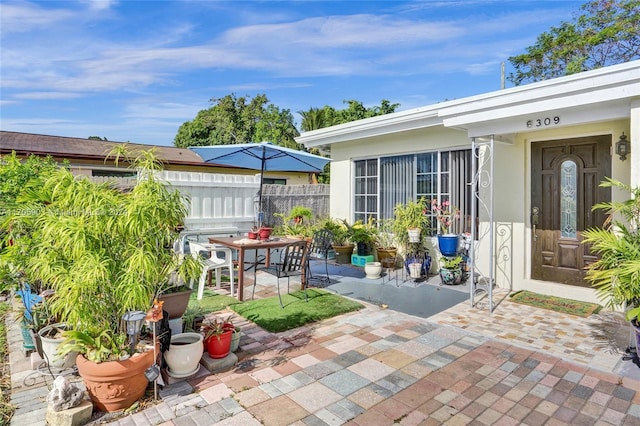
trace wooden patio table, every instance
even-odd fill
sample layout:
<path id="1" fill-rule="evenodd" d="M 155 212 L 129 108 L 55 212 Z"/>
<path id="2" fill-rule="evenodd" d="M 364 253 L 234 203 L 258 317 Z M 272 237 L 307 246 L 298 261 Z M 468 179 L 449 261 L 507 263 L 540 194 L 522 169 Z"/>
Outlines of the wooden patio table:
<path id="1" fill-rule="evenodd" d="M 267 240 L 254 240 L 243 237 L 209 237 L 209 242 L 213 244 L 219 244 L 234 249 L 238 251 L 238 256 L 237 297 L 239 301 L 243 301 L 244 293 L 244 259 L 246 250 L 256 250 L 256 262 L 257 258 L 258 250 L 265 250 L 265 264 L 267 267 L 270 263 L 270 249 L 282 248 L 291 243 L 298 240 L 291 238 L 277 237 Z"/>

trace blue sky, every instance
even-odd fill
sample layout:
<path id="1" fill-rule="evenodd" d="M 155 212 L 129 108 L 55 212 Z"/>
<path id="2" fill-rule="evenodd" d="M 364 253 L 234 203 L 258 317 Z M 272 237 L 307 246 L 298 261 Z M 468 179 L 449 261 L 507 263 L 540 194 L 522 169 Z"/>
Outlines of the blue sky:
<path id="1" fill-rule="evenodd" d="M 279 108 L 291 110 L 299 125 L 298 111 L 328 105 L 343 109 L 345 100 L 356 99 L 368 106 L 378 105 L 382 99 L 401 104 L 399 111 L 500 89 L 501 62 L 509 73 L 508 57 L 525 52 L 541 33 L 563 21 L 571 21 L 580 11 L 581 1 L 472 0 L 468 1 L 141 1 L 3 1 L 0 5 L 1 56 L 0 128 L 4 130 L 85 138 L 94 134 L 111 140 L 171 146 L 180 125 L 211 105 L 210 100 L 233 93 L 239 96 L 263 93 Z"/>

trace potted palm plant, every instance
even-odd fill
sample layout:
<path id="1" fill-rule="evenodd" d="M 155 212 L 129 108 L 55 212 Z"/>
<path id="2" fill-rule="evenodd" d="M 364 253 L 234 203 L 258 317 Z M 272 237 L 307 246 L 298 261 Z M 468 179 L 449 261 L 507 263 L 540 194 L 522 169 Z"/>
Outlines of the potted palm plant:
<path id="1" fill-rule="evenodd" d="M 65 340 L 58 351 L 61 356 L 72 351 L 78 352 L 77 364 L 94 405 L 102 411 L 113 411 L 127 407 L 143 395 L 147 384 L 144 372 L 154 361 L 153 345 L 139 347 L 144 353 L 131 351 L 123 321 L 124 314 L 131 311 L 148 311 L 157 295 L 174 276 L 183 280 L 196 279 L 200 273 L 200 264 L 190 256 L 182 258 L 170 248 L 187 213 L 187 200 L 154 177 L 161 166 L 151 151 L 145 151 L 127 161 L 138 170 L 139 180 L 130 191 L 124 191 L 107 184 L 96 184 L 85 177 L 79 178 L 62 168 L 48 176 L 39 188 L 31 188 L 22 195 L 24 208 L 34 212 L 31 216 L 14 216 L 8 219 L 16 225 L 34 230 L 29 241 L 16 238 L 15 245 L 28 244 L 31 255 L 23 262 L 29 276 L 47 283 L 55 292 L 49 301 L 50 310 L 58 320 L 67 324 L 72 329 L 64 332 Z M 121 384 L 113 377 L 101 378 L 101 384 L 96 384 L 95 378 L 108 371 L 114 366 L 116 377 L 133 373 L 134 384 Z M 121 150 L 113 153 L 117 161 L 126 153 Z M 128 365 L 141 360 L 139 365 Z"/>
<path id="2" fill-rule="evenodd" d="M 640 277 L 637 272 L 640 268 L 640 187 L 633 188 L 619 181 L 608 178 L 599 186 L 615 188 L 629 194 L 629 198 L 622 202 L 608 202 L 595 205 L 593 209 L 604 209 L 609 216 L 603 227 L 591 228 L 583 232 L 583 244 L 589 245 L 592 252 L 599 256 L 598 260 L 592 263 L 587 267 L 586 278 L 596 290 L 599 299 L 609 308 L 630 308 L 625 316 L 635 329 L 637 345 L 640 349 Z"/>

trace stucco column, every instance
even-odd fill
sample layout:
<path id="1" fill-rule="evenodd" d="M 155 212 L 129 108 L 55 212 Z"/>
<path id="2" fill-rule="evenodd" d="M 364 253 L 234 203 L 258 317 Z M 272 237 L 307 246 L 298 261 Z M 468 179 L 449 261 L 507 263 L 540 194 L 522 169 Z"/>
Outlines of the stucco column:
<path id="1" fill-rule="evenodd" d="M 635 99 L 631 101 L 630 108 L 630 144 L 631 148 L 630 159 L 630 183 L 631 187 L 640 187 L 640 99 Z"/>

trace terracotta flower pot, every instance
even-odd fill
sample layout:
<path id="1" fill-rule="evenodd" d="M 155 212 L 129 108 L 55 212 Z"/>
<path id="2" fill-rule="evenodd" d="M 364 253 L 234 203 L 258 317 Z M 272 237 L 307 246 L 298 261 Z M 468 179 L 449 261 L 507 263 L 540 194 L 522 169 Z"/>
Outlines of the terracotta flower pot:
<path id="1" fill-rule="evenodd" d="M 215 335 L 210 337 L 206 340 L 207 351 L 210 357 L 214 359 L 218 359 L 226 357 L 230 353 L 231 343 L 233 333 L 233 329 L 228 329 L 219 335 Z"/>
<path id="2" fill-rule="evenodd" d="M 135 354 L 131 357 L 123 361 L 112 361 L 97 363 L 88 360 L 82 355 L 78 355 L 76 362 L 79 374 L 83 379 L 92 402 L 97 409 L 101 411 L 111 412 L 127 408 L 144 395 L 148 382 L 144 371 L 154 363 L 154 350 L 149 350 L 142 353 Z"/>
<path id="3" fill-rule="evenodd" d="M 261 240 L 265 240 L 269 238 L 271 234 L 272 230 L 272 228 L 267 227 L 263 227 L 259 229 L 258 233 Z"/>

